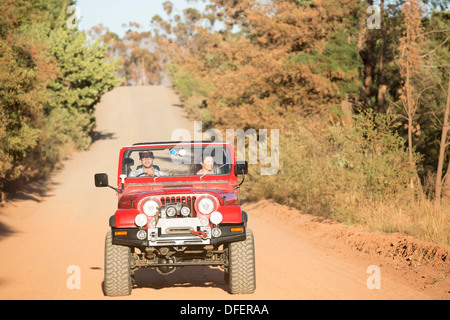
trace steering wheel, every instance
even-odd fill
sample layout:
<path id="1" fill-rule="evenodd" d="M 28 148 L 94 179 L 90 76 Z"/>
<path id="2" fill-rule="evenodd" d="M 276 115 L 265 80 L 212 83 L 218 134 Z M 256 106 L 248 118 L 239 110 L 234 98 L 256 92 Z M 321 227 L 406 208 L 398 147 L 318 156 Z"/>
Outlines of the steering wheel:
<path id="1" fill-rule="evenodd" d="M 147 173 L 145 172 L 143 172 L 139 174 L 135 177 L 141 177 L 139 176 L 147 175 Z"/>

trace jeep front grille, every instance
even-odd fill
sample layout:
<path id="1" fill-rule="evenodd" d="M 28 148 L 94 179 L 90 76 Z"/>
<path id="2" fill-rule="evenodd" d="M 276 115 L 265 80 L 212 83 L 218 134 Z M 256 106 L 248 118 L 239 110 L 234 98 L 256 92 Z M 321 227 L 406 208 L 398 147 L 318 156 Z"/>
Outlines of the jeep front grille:
<path id="1" fill-rule="evenodd" d="M 194 196 L 173 196 L 169 197 L 161 197 L 160 199 L 162 206 L 171 204 L 174 205 L 178 203 L 180 203 L 186 206 L 190 209 L 190 216 L 188 217 L 196 217 L 197 215 L 195 208 L 195 203 L 196 197 Z"/>

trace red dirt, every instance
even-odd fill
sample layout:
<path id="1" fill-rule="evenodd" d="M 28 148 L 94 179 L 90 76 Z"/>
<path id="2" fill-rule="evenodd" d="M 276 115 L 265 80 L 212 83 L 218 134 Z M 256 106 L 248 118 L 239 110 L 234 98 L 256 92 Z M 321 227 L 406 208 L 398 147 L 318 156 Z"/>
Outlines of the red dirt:
<path id="1" fill-rule="evenodd" d="M 341 258 L 353 263 L 379 266 L 382 271 L 382 276 L 396 281 L 406 286 L 413 288 L 419 292 L 427 295 L 432 299 L 450 299 L 450 247 L 419 240 L 410 236 L 398 233 L 387 234 L 376 231 L 366 231 L 361 227 L 350 226 L 326 218 L 313 216 L 292 208 L 281 205 L 269 200 L 264 200 L 243 206 L 253 215 L 268 221 L 276 221 L 283 222 L 287 232 L 299 234 L 314 247 L 325 252 L 331 256 Z"/>

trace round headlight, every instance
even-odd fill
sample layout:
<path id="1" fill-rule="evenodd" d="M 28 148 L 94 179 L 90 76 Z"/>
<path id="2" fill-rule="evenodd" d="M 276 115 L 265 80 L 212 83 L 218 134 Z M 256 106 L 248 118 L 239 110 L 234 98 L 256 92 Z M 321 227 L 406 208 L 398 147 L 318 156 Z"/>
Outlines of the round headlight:
<path id="1" fill-rule="evenodd" d="M 148 217 L 144 214 L 140 213 L 142 214 L 138 214 L 135 218 L 135 224 L 139 227 L 144 227 L 148 222 Z"/>
<path id="2" fill-rule="evenodd" d="M 155 216 L 158 210 L 159 205 L 157 201 L 153 200 L 148 200 L 143 204 L 142 208 L 143 212 L 148 216 Z"/>
<path id="3" fill-rule="evenodd" d="M 215 204 L 212 198 L 208 197 L 204 197 L 200 199 L 197 205 L 199 211 L 203 214 L 209 214 L 214 210 Z"/>
<path id="4" fill-rule="evenodd" d="M 190 209 L 187 207 L 182 207 L 181 210 L 181 215 L 185 217 L 189 216 L 190 212 Z"/>
<path id="5" fill-rule="evenodd" d="M 172 217 L 174 217 L 176 213 L 176 208 L 172 206 L 171 206 L 167 208 L 166 211 L 167 216 Z"/>
<path id="6" fill-rule="evenodd" d="M 215 225 L 220 224 L 222 221 L 223 217 L 221 213 L 217 211 L 215 211 L 211 214 L 210 219 L 211 223 L 213 223 Z"/>

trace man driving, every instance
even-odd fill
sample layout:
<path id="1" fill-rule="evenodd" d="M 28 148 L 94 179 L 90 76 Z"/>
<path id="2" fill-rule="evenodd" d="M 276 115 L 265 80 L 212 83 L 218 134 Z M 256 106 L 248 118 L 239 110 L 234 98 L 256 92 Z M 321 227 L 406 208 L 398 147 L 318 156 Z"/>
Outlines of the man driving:
<path id="1" fill-rule="evenodd" d="M 159 167 L 154 165 L 153 164 L 154 157 L 153 152 L 149 151 L 143 151 L 139 152 L 139 157 L 142 165 L 138 166 L 137 170 L 131 172 L 129 175 L 130 178 L 139 177 L 154 177 L 167 176 L 167 174 L 159 170 Z"/>

